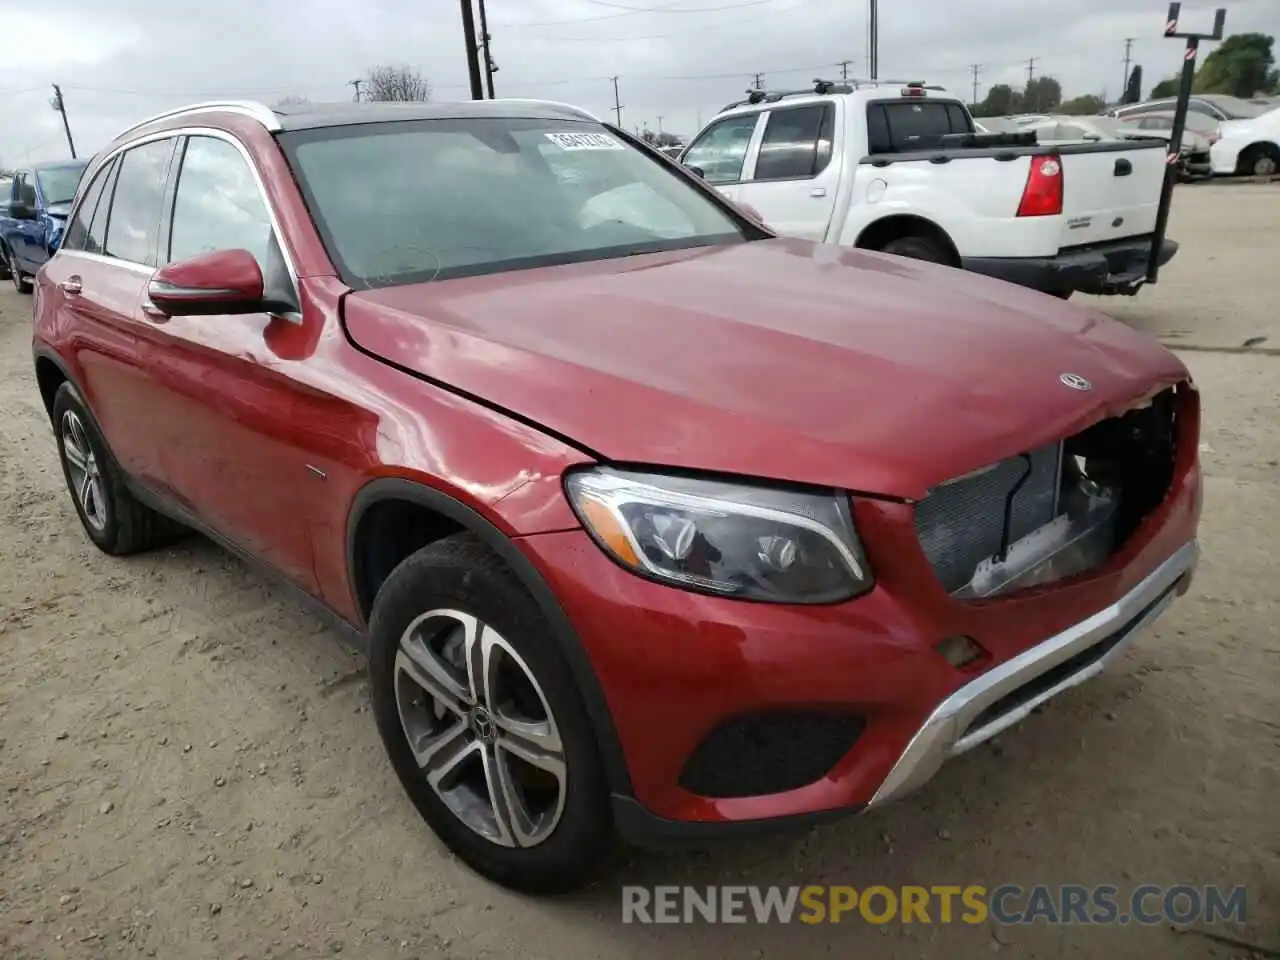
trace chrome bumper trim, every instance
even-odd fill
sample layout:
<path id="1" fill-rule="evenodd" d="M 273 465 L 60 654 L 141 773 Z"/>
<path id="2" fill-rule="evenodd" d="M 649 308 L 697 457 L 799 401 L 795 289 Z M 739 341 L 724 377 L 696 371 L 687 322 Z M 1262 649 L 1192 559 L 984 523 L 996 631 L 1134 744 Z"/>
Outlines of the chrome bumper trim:
<path id="1" fill-rule="evenodd" d="M 1123 597 L 1097 613 L 998 666 L 955 691 L 940 704 L 918 730 L 868 805 L 876 807 L 915 789 L 931 779 L 945 761 L 993 737 L 1028 715 L 1036 706 L 1098 674 L 1122 654 L 1134 637 L 1156 619 L 1186 587 L 1198 561 L 1198 545 L 1194 540 L 1186 544 Z M 991 705 L 1058 665 L 1125 630 L 1123 638 L 1098 659 L 972 731 L 969 726 Z"/>

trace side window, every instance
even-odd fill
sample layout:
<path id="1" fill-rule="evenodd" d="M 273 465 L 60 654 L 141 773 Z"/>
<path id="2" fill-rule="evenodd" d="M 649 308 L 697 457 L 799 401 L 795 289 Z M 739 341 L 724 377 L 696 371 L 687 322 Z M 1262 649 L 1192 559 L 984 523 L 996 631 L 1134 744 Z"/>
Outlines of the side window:
<path id="1" fill-rule="evenodd" d="M 112 161 L 105 173 L 102 196 L 93 215 L 85 245 L 86 252 L 103 254 L 105 247 L 105 237 L 110 214 L 112 198 L 121 160 L 117 158 Z"/>
<path id="2" fill-rule="evenodd" d="M 202 253 L 230 249 L 244 249 L 252 252 L 265 271 L 273 239 L 270 216 L 256 180 L 245 158 L 234 145 L 224 140 L 205 136 L 193 136 L 188 139 L 180 170 L 175 197 L 168 260 L 182 260 Z"/>
<path id="3" fill-rule="evenodd" d="M 815 104 L 795 108 L 774 110 L 769 113 L 753 179 L 758 180 L 809 178 L 817 175 L 827 166 L 831 159 L 834 110 L 829 104 Z"/>
<path id="4" fill-rule="evenodd" d="M 1217 117 L 1218 113 L 1212 105 L 1202 101 L 1190 100 L 1188 106 L 1189 111 L 1212 117 Z"/>
<path id="5" fill-rule="evenodd" d="M 757 120 L 756 113 L 727 118 L 709 127 L 690 145 L 683 158 L 684 165 L 700 167 L 706 180 L 711 183 L 732 183 L 740 180 L 747 151 Z"/>
<path id="6" fill-rule="evenodd" d="M 925 101 L 904 99 L 899 101 L 887 101 L 868 104 L 869 149 L 871 154 L 906 152 L 935 148 L 941 144 L 943 135 L 973 132 L 973 126 L 966 112 L 956 104 L 939 101 Z"/>
<path id="7" fill-rule="evenodd" d="M 98 207 L 105 186 L 109 180 L 109 175 L 114 166 L 113 161 L 99 171 L 85 193 L 62 244 L 63 249 L 82 250 L 89 252 L 99 252 L 101 248 L 100 237 L 94 248 L 89 247 L 90 227 Z"/>
<path id="8" fill-rule="evenodd" d="M 105 254 L 128 261 L 154 266 L 156 262 L 156 245 L 170 160 L 174 145 L 172 138 L 144 144 L 127 151 L 121 156 L 106 232 Z"/>

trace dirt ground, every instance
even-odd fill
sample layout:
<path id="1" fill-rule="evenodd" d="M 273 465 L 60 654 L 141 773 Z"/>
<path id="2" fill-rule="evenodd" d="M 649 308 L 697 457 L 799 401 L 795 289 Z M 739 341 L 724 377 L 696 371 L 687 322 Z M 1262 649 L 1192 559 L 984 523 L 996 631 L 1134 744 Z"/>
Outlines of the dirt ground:
<path id="1" fill-rule="evenodd" d="M 1132 300 L 1098 304 L 1180 349 L 1204 393 L 1207 484 L 1201 574 L 1192 592 L 1111 672 L 1066 695 L 998 740 L 949 764 L 927 789 L 889 809 L 809 832 L 691 854 L 634 855 L 595 888 L 568 900 L 534 901 L 509 894 L 469 873 L 426 830 L 395 781 L 368 715 L 362 660 L 290 599 L 205 540 L 122 562 L 96 553 L 76 522 L 31 372 L 28 298 L 0 292 L 0 960 L 80 958 L 481 958 L 935 957 L 1280 957 L 1280 560 L 1280 184 L 1180 187 L 1171 231 L 1184 245 L 1159 286 Z M 887 925 L 623 925 L 618 888 L 623 884 L 1113 884 L 1247 885 L 1248 922 L 1211 928 Z"/>

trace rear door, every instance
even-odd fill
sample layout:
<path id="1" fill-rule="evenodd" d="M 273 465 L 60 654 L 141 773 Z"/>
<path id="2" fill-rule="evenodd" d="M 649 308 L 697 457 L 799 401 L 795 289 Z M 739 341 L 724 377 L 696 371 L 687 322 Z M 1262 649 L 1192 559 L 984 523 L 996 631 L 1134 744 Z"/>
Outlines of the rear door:
<path id="1" fill-rule="evenodd" d="M 730 116 L 714 121 L 701 131 L 680 157 L 682 163 L 701 172 L 704 179 L 730 200 L 740 200 L 740 187 L 747 165 L 748 156 L 755 143 L 757 129 L 762 123 L 762 114 L 750 113 Z"/>
<path id="2" fill-rule="evenodd" d="M 307 406 L 292 375 L 298 358 L 279 347 L 295 340 L 303 321 L 300 315 L 261 314 L 176 317 L 148 316 L 152 344 L 148 361 L 159 395 L 157 433 L 167 485 L 184 505 L 218 531 L 310 591 L 315 589 L 309 525 L 311 497 L 325 490 L 305 465 L 310 461 L 300 444 Z M 161 237 L 160 261 L 171 262 L 218 250 L 246 249 L 258 260 L 271 298 L 298 304 L 295 280 L 283 254 L 268 203 L 246 150 L 229 135 L 190 135 L 175 162 L 176 184 L 166 208 L 172 211 Z"/>
<path id="3" fill-rule="evenodd" d="M 47 264 L 42 292 L 54 298 L 56 323 L 66 334 L 88 403 L 115 457 L 129 474 L 152 486 L 164 483 L 155 432 L 159 396 L 143 358 L 147 331 L 139 317 L 145 289 L 155 265 L 158 230 L 175 139 L 171 137 L 145 142 L 122 153 L 94 175 L 60 252 Z M 90 201 L 97 201 L 91 214 Z"/>
<path id="4" fill-rule="evenodd" d="M 754 208 L 769 227 L 783 234 L 820 242 L 825 238 L 834 208 L 842 165 L 831 162 L 842 146 L 836 142 L 836 104 L 830 100 L 785 107 L 775 107 L 764 114 L 763 130 L 758 148 L 749 159 L 750 165 L 738 190 L 738 200 Z"/>

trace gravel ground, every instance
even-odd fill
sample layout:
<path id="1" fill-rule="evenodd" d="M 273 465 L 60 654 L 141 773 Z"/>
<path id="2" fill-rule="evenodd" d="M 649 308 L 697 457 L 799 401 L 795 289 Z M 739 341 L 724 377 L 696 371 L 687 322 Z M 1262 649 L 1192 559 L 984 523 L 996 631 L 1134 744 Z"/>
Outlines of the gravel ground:
<path id="1" fill-rule="evenodd" d="M 813 831 L 694 854 L 634 856 L 596 887 L 568 900 L 532 902 L 488 885 L 454 860 L 422 825 L 392 776 L 367 712 L 362 660 L 283 594 L 207 542 L 195 538 L 157 554 L 115 561 L 93 550 L 75 520 L 31 373 L 28 298 L 0 292 L 0 782 L 0 958 L 380 958 L 521 956 L 539 958 L 876 956 L 910 958 L 1159 956 L 1169 958 L 1280 956 L 1280 647 L 1277 542 L 1280 525 L 1280 186 L 1212 186 L 1179 189 L 1172 233 L 1185 245 L 1158 287 L 1102 307 L 1181 348 L 1204 394 L 1207 488 L 1201 574 L 1194 589 L 1113 671 L 1070 693 L 999 740 L 948 765 L 929 787 L 890 809 Z M 1024 883 L 1248 885 L 1248 921 L 1211 928 L 887 925 L 793 926 L 639 926 L 620 923 L 620 884 L 983 884 Z"/>

